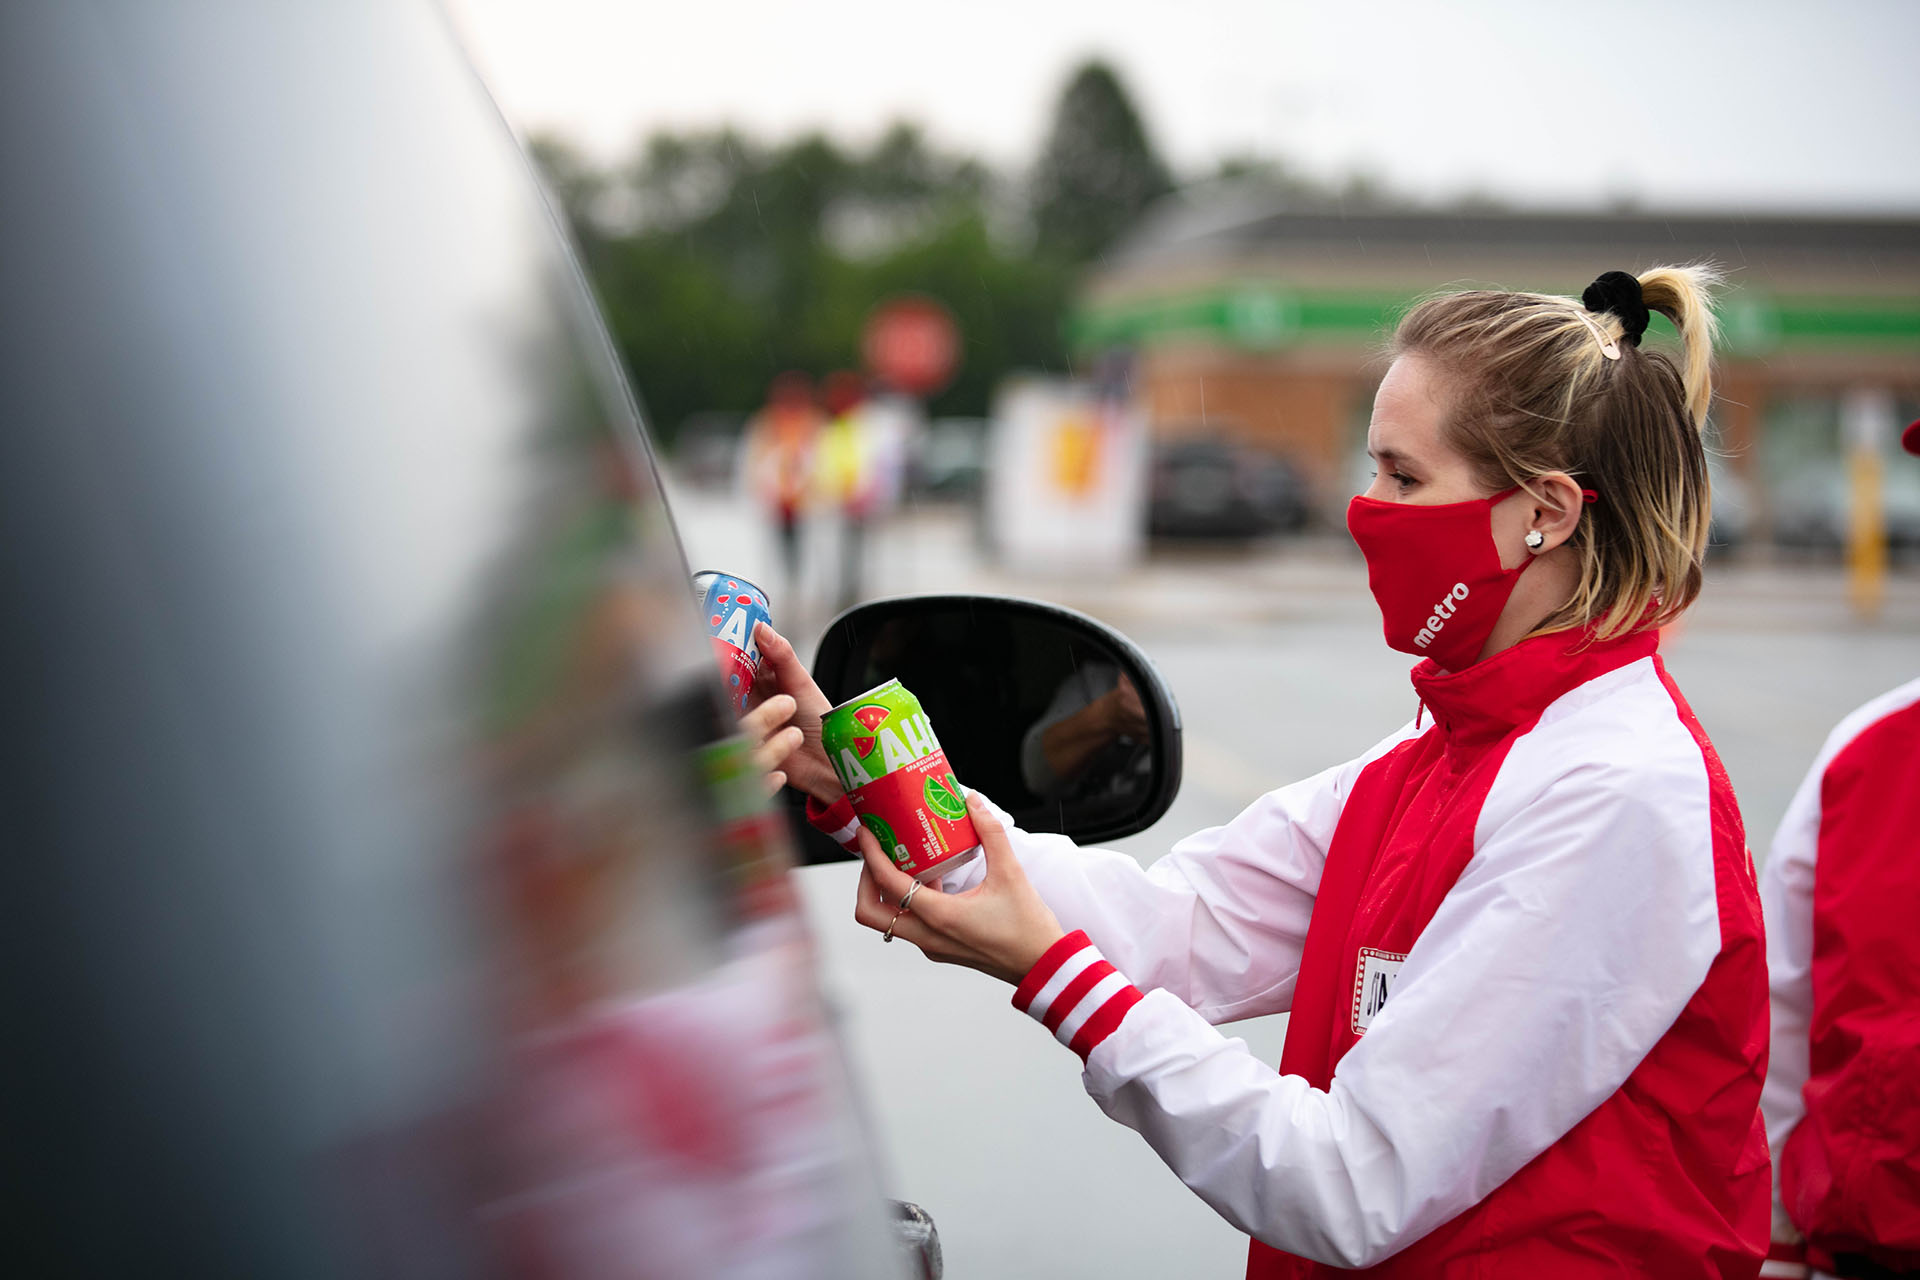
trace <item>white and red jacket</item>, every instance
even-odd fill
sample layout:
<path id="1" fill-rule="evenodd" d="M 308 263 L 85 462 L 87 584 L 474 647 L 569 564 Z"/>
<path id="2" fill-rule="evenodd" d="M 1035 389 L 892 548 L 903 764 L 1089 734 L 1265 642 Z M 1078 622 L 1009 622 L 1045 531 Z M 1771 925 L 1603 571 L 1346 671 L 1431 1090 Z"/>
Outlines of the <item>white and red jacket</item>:
<path id="1" fill-rule="evenodd" d="M 1920 1271 L 1920 925 L 1920 679 L 1868 703 L 1843 721 L 1830 736 L 1783 818 L 1762 876 L 1772 999 L 1772 1051 L 1763 1104 L 1777 1169 L 1776 1237 L 1787 1243 L 1805 1237 L 1807 1262 L 1826 1271 L 1850 1271 L 1850 1254 L 1897 1271 Z"/>
<path id="2" fill-rule="evenodd" d="M 1055 836 L 1014 833 L 1013 844 L 1031 880 L 1070 933 L 1020 984 L 1014 1000 L 1083 1055 L 1085 1087 L 1107 1114 L 1136 1129 L 1189 1187 L 1254 1240 L 1250 1276 L 1291 1278 L 1356 1266 L 1405 1277 L 1755 1277 L 1768 1244 L 1769 1156 L 1758 1107 L 1766 1054 L 1766 981 L 1757 891 L 1731 784 L 1645 633 L 1600 644 L 1563 634 L 1532 639 L 1456 674 L 1423 663 L 1413 681 L 1433 720 L 1408 726 L 1356 760 L 1261 797 L 1229 824 L 1191 836 L 1150 867 Z M 1213 1025 L 1288 1010 L 1293 1012 L 1279 1074 Z M 978 866 L 956 873 L 950 891 L 976 882 Z"/>

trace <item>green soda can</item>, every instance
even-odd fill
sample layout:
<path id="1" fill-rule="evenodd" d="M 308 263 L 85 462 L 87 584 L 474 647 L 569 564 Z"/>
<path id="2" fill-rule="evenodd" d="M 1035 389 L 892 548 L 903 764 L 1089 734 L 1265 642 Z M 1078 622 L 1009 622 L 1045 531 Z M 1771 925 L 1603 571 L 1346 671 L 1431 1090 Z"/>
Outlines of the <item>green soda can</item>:
<path id="1" fill-rule="evenodd" d="M 934 880 L 978 855 L 981 845 L 967 811 L 965 796 L 917 698 L 896 680 L 891 680 L 828 711 L 822 721 L 822 744 L 860 821 L 870 830 L 897 866 L 921 882 Z"/>

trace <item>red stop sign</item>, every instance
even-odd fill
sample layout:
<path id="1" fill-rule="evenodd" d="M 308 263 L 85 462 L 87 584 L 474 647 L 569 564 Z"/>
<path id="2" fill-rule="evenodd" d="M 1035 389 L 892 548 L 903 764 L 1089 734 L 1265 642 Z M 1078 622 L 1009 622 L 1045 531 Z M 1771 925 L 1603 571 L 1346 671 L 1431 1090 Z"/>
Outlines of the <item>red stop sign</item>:
<path id="1" fill-rule="evenodd" d="M 862 337 L 862 355 L 867 368 L 880 380 L 911 395 L 925 396 L 942 389 L 952 377 L 958 363 L 959 339 L 956 326 L 946 308 L 931 298 L 905 295 L 880 304 L 868 317 Z"/>

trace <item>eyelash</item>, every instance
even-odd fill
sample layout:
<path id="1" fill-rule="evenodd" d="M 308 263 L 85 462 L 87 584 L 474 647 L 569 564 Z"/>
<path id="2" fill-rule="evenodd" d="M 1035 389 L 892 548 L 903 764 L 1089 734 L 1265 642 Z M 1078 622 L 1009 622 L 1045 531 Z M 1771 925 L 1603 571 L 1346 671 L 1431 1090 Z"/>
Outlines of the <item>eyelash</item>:
<path id="1" fill-rule="evenodd" d="M 1404 490 L 1416 482 L 1410 477 L 1396 471 L 1388 473 L 1389 478 L 1393 480 Z M 1379 473 L 1375 471 L 1371 473 L 1372 478 L 1378 478 Z"/>

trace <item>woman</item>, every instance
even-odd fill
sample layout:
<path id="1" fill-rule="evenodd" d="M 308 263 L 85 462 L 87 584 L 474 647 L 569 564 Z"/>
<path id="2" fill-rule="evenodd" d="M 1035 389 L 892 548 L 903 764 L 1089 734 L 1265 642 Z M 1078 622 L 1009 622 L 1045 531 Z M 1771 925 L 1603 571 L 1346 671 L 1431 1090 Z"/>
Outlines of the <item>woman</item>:
<path id="1" fill-rule="evenodd" d="M 1147 870 L 1126 857 L 1015 829 L 981 796 L 971 798 L 987 858 L 901 907 L 909 884 L 864 832 L 858 921 L 1016 984 L 1014 1002 L 1083 1056 L 1085 1086 L 1108 1115 L 1136 1129 L 1188 1185 L 1254 1240 L 1249 1276 L 1296 1277 L 1361 1266 L 1395 1277 L 1755 1276 L 1768 1238 L 1768 1151 L 1757 1103 L 1765 1069 L 1767 993 L 1758 901 L 1740 818 L 1726 773 L 1656 654 L 1658 631 L 1696 598 L 1710 509 L 1703 443 L 1713 326 L 1703 269 L 1604 274 L 1581 300 L 1481 290 L 1425 301 L 1400 324 L 1368 433 L 1377 476 L 1348 513 L 1392 647 L 1425 658 L 1411 674 L 1421 707 L 1411 723 L 1357 759 L 1262 797 L 1226 826 L 1192 836 Z M 810 745 L 785 762 L 822 828 L 854 835 L 826 760 Z M 1292 1015 L 1278 1075 L 1213 1025 L 1287 1009 Z M 825 706 L 786 645 L 769 633 L 760 646 L 809 717 Z M 1651 307 L 1671 318 L 1681 336 L 1681 364 L 1639 347 Z"/>

